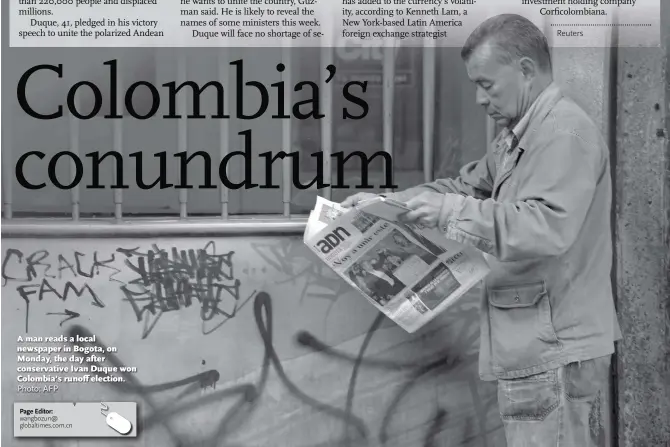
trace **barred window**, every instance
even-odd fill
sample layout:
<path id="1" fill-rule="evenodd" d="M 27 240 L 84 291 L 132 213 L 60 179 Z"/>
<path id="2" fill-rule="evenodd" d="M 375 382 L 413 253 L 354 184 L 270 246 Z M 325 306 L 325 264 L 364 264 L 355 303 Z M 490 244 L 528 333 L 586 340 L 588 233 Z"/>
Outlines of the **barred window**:
<path id="1" fill-rule="evenodd" d="M 57 224 L 125 224 L 139 220 L 195 224 L 204 221 L 212 228 L 233 220 L 239 228 L 253 229 L 261 225 L 299 230 L 319 194 L 337 202 L 368 184 L 371 192 L 385 191 L 392 168 L 392 181 L 400 190 L 439 177 L 455 176 L 463 163 L 482 157 L 491 128 L 483 110 L 474 103 L 474 87 L 468 79 L 457 48 L 379 48 L 362 46 L 342 48 L 289 48 L 81 49 L 65 51 L 54 56 L 46 48 L 24 53 L 7 70 L 5 113 L 2 148 L 3 184 L 3 229 L 9 234 L 37 223 L 47 234 Z M 242 112 L 251 117 L 263 104 L 263 97 L 252 84 L 239 88 L 234 61 L 243 61 L 243 82 L 256 81 L 268 88 L 267 111 L 256 119 L 216 119 L 222 100 L 215 86 L 205 87 L 200 95 L 187 86 L 179 91 L 173 105 L 165 83 L 191 81 L 201 88 L 211 81 L 221 82 L 226 115 L 235 115 L 237 103 L 243 102 Z M 278 112 L 279 81 L 284 81 L 284 109 L 289 115 L 295 103 L 312 99 L 313 85 L 294 90 L 294 85 L 309 80 L 318 86 L 318 110 L 326 118 L 288 119 L 273 118 Z M 36 73 L 28 80 L 26 102 L 40 114 L 54 113 L 62 105 L 63 117 L 50 120 L 31 119 L 21 107 L 15 91 L 20 78 L 31 66 L 62 63 L 63 77 L 47 70 Z M 349 81 L 367 81 L 366 93 L 352 86 L 350 90 L 370 105 L 365 119 L 343 119 L 343 106 L 355 115 L 363 110 L 344 96 L 343 87 Z M 68 112 L 68 89 L 83 79 L 99 87 L 101 94 L 97 99 L 89 85 L 78 89 L 72 103 L 82 115 L 98 110 L 97 116 L 81 121 Z M 45 187 L 31 190 L 21 185 L 17 178 L 18 160 L 33 150 L 44 154 L 25 156 L 21 170 L 27 182 Z M 110 98 L 111 60 L 115 60 L 116 100 Z M 196 104 L 204 118 L 164 119 L 171 111 L 186 117 L 195 113 Z M 235 186 L 247 180 L 256 187 L 226 187 L 219 178 L 222 174 Z M 337 67 L 332 81 L 326 83 L 328 63 Z M 131 111 L 123 97 L 133 83 Z M 227 155 L 230 160 L 226 172 L 221 174 L 219 164 Z M 275 159 L 267 170 L 270 157 L 282 152 L 295 155 Z M 80 173 L 79 187 L 63 190 Z M 160 92 L 160 101 L 151 95 L 150 82 Z M 123 115 L 123 119 L 106 119 L 114 110 Z M 306 114 L 314 107 L 306 102 L 299 110 Z M 321 177 L 328 186 L 320 189 L 314 178 Z M 238 151 L 244 152 L 246 143 L 250 150 L 248 162 Z M 175 188 L 181 181 L 193 187 L 188 189 Z M 150 119 L 136 119 L 131 113 L 141 116 L 154 114 Z M 111 189 L 120 181 L 127 189 Z M 393 164 L 387 164 L 382 152 L 389 155 Z M 187 160 L 184 180 L 180 166 Z M 55 176 L 47 177 L 50 162 Z M 160 177 L 161 163 L 165 164 L 165 176 Z M 94 227 L 87 225 L 75 231 L 87 231 Z M 65 150 L 77 156 L 58 155 Z"/>

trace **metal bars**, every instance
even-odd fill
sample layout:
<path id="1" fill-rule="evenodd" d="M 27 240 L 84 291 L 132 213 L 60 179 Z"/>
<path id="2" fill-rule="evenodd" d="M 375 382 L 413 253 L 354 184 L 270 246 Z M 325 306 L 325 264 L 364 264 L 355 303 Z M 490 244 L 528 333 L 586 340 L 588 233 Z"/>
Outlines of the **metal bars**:
<path id="1" fill-rule="evenodd" d="M 335 65 L 334 56 L 334 49 L 329 38 L 331 34 L 332 24 L 328 20 L 323 23 L 328 29 L 324 32 L 324 37 L 322 41 L 324 46 L 321 50 L 321 60 L 320 71 L 322 75 L 320 90 L 322 95 L 323 113 L 327 116 L 322 120 L 321 135 L 321 144 L 324 175 L 324 182 L 327 186 L 323 190 L 322 194 L 327 200 L 331 200 L 332 196 L 331 180 L 332 178 L 332 169 L 331 158 L 333 146 L 333 88 L 331 82 L 326 82 L 330 75 L 326 68 L 330 64 Z"/>
<path id="2" fill-rule="evenodd" d="M 384 47 L 383 58 L 383 143 L 384 151 L 389 154 L 392 160 L 394 147 L 394 134 L 393 130 L 394 124 L 394 107 L 395 79 L 396 75 L 395 64 L 396 53 L 395 42 L 391 42 L 394 44 Z M 391 188 L 386 188 L 386 192 L 392 192 Z M 395 171 L 392 176 L 395 178 Z"/>
<path id="3" fill-rule="evenodd" d="M 222 84 L 224 91 L 224 102 L 223 106 L 224 114 L 229 108 L 231 90 L 229 80 L 230 75 L 228 55 L 230 50 L 226 48 L 219 51 L 218 66 L 218 81 Z M 230 136 L 228 119 L 221 119 L 219 122 L 219 134 L 220 138 L 219 147 L 220 161 L 223 161 L 229 152 Z M 228 219 L 229 215 L 229 190 L 221 183 L 219 183 L 220 215 L 222 220 Z M 229 175 L 228 165 L 226 165 L 226 169 L 225 176 Z"/>
<path id="4" fill-rule="evenodd" d="M 178 99 L 177 109 L 180 116 L 178 120 L 178 134 L 177 151 L 180 153 L 186 153 L 188 150 L 188 123 L 186 101 L 186 96 L 183 92 Z M 185 48 L 178 49 L 177 60 L 177 77 L 179 84 L 188 80 L 187 73 Z M 185 220 L 188 216 L 188 190 L 182 187 L 179 191 L 179 196 L 180 218 Z"/>
<path id="5" fill-rule="evenodd" d="M 78 119 L 70 113 L 69 116 L 69 128 L 70 150 L 74 155 L 75 157 L 79 157 L 80 127 Z M 78 221 L 80 216 L 80 195 L 79 182 L 71 189 L 71 209 L 72 220 Z M 71 158 L 70 167 L 70 175 L 74 181 L 76 174 L 76 163 Z M 74 102 L 75 106 L 79 111 L 80 99 L 80 94 L 74 94 Z"/>
<path id="6" fill-rule="evenodd" d="M 80 191 L 78 187 L 71 189 L 71 220 L 14 219 L 13 198 L 13 153 L 12 128 L 7 122 L 12 115 L 5 110 L 4 119 L 2 156 L 3 172 L 3 233 L 4 237 L 77 236 L 105 237 L 119 235 L 139 237 L 146 235 L 217 233 L 221 234 L 268 233 L 298 233 L 304 230 L 305 218 L 291 218 L 292 183 L 292 158 L 285 156 L 282 166 L 282 213 L 268 219 L 261 219 L 242 215 L 230 216 L 230 191 L 219 182 L 220 217 L 185 221 L 188 217 L 188 194 L 186 189 L 179 189 L 179 219 L 172 222 L 168 220 L 155 221 L 139 218 L 132 219 L 124 218 L 124 195 L 122 189 L 113 189 L 114 217 L 111 221 L 103 219 L 80 219 Z M 429 41 L 423 51 L 423 125 L 422 129 L 423 149 L 423 177 L 426 182 L 433 180 L 436 82 L 436 47 Z M 335 63 L 333 44 L 325 42 L 320 50 L 321 88 L 321 112 L 327 116 L 321 122 L 321 145 L 324 167 L 324 183 L 332 184 L 331 160 L 334 146 L 333 102 L 334 81 L 326 82 L 330 74 L 326 67 Z M 396 58 L 398 49 L 392 44 L 383 49 L 382 73 L 383 83 L 383 150 L 393 156 L 394 152 L 394 116 L 396 81 Z M 232 58 L 230 48 L 218 49 L 217 77 L 224 90 L 224 111 L 228 112 L 232 89 L 230 62 Z M 282 49 L 282 62 L 284 66 L 281 77 L 285 84 L 285 103 L 290 111 L 296 67 L 291 45 L 287 44 Z M 187 99 L 183 92 L 178 99 L 178 113 L 183 116 L 178 120 L 176 152 L 188 152 L 188 138 Z M 230 119 L 219 119 L 219 160 L 224 159 L 230 152 Z M 79 155 L 81 121 L 69 115 L 69 146 L 74 155 Z M 284 119 L 282 123 L 281 149 L 288 155 L 294 151 L 292 119 Z M 113 150 L 123 156 L 125 143 L 123 119 L 113 119 Z M 177 80 L 182 82 L 188 79 L 186 55 L 182 49 L 176 56 Z M 330 186 L 318 192 L 329 199 L 333 198 Z M 117 73 L 118 90 L 122 91 L 124 80 L 121 72 Z M 123 95 L 117 95 L 117 110 L 123 111 Z M 76 173 L 73 161 L 69 173 Z M 76 95 L 75 100 L 80 103 L 80 95 Z M 490 122 L 486 130 L 492 131 Z"/>
<path id="7" fill-rule="evenodd" d="M 432 99 L 436 97 L 435 92 L 436 68 L 436 50 L 433 39 L 429 39 L 429 44 L 424 47 L 423 56 L 423 99 L 422 103 L 423 107 L 423 164 L 424 182 L 432 182 L 434 173 L 434 124 L 435 120 L 434 116 L 436 102 Z"/>
<path id="8" fill-rule="evenodd" d="M 13 117 L 11 111 L 10 101 L 6 100 L 2 102 L 3 125 L 2 132 L 2 150 L 1 148 L 2 177 L 3 219 L 10 220 L 13 218 L 13 209 L 12 205 L 13 199 L 13 162 L 14 164 L 12 153 L 13 146 L 12 137 L 12 131 Z"/>
<path id="9" fill-rule="evenodd" d="M 282 62 L 284 66 L 284 71 L 282 74 L 282 81 L 284 81 L 285 95 L 285 105 L 289 111 L 288 113 L 291 117 L 292 97 L 292 54 L 289 40 L 284 40 L 284 46 L 282 49 Z M 292 184 L 291 178 L 292 172 L 292 157 L 286 156 L 282 161 L 282 173 L 283 213 L 284 217 L 290 218 L 291 212 Z M 283 119 L 282 124 L 282 150 L 287 154 L 293 153 L 292 142 L 292 123 L 291 119 Z"/>
<path id="10" fill-rule="evenodd" d="M 121 155 L 121 163 L 123 163 L 123 153 L 124 149 L 123 140 L 123 118 L 113 120 L 113 149 Z M 113 189 L 114 211 L 114 218 L 117 223 L 121 222 L 123 218 L 123 189 L 119 188 Z M 122 113 L 124 106 L 123 95 L 117 95 L 116 102 L 116 107 L 118 112 Z M 117 85 L 119 90 L 122 91 L 123 80 L 122 75 L 119 71 L 117 74 Z M 112 175 L 114 177 L 117 168 L 114 164 L 113 168 Z M 125 183 L 125 179 L 121 179 L 123 185 Z M 121 171 L 124 172 L 123 168 Z"/>

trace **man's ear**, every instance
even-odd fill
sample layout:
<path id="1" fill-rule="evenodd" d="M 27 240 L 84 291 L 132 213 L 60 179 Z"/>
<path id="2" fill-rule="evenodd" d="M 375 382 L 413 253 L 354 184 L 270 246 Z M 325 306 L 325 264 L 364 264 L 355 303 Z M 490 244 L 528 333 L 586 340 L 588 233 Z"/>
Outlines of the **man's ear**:
<path id="1" fill-rule="evenodd" d="M 519 61 L 520 68 L 523 75 L 526 80 L 530 80 L 534 78 L 537 74 L 537 67 L 534 61 L 527 57 L 522 57 Z"/>

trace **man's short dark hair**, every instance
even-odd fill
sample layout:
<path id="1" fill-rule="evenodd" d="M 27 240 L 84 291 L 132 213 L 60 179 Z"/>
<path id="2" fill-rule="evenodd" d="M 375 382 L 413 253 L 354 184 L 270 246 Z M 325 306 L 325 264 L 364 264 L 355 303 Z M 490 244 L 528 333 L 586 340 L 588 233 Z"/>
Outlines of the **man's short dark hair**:
<path id="1" fill-rule="evenodd" d="M 535 61 L 543 72 L 551 71 L 551 57 L 547 38 L 538 27 L 525 17 L 514 14 L 502 14 L 487 19 L 476 28 L 467 39 L 461 51 L 461 56 L 464 61 L 468 60 L 471 55 L 476 49 L 484 44 L 489 43 L 500 52 L 499 62 L 509 64 L 523 57 L 527 57 Z"/>

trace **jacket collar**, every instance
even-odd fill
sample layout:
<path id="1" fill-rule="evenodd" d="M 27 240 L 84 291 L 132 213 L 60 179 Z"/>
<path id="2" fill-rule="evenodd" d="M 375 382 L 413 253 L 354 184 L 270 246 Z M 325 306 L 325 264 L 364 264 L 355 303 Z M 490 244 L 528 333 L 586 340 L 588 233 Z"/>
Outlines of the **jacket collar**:
<path id="1" fill-rule="evenodd" d="M 526 150 L 528 149 L 525 144 L 530 136 L 539 125 L 563 96 L 562 92 L 556 83 L 554 81 L 541 92 L 521 119 L 512 130 L 505 128 L 503 131 L 504 134 L 503 139 L 512 139 L 516 136 L 518 142 L 518 146 Z"/>

